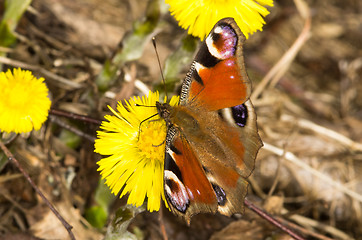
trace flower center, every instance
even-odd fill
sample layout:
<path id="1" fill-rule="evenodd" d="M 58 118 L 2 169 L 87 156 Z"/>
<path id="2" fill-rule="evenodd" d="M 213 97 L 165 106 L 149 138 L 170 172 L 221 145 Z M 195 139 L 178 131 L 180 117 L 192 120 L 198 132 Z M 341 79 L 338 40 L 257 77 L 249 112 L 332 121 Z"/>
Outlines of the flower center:
<path id="1" fill-rule="evenodd" d="M 165 149 L 166 131 L 167 131 L 165 121 L 163 120 L 150 120 L 142 123 L 141 128 L 139 135 L 139 139 L 137 145 L 139 149 L 141 154 L 145 158 L 149 159 L 153 161 L 159 161 L 163 162 L 165 153 Z"/>
<path id="2" fill-rule="evenodd" d="M 6 89 L 2 92 L 2 100 L 3 98 L 5 104 L 10 108 L 15 109 L 22 109 L 28 104 L 34 96 L 31 96 L 31 91 L 21 82 L 15 82 L 13 85 Z"/>

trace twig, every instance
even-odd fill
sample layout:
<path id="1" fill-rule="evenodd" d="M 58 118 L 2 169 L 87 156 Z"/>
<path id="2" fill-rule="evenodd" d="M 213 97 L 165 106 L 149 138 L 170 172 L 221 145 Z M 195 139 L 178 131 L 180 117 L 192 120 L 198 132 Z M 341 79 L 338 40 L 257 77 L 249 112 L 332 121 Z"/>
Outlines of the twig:
<path id="1" fill-rule="evenodd" d="M 354 151 L 361 151 L 362 153 L 362 144 L 354 141 L 346 137 L 345 136 L 334 131 L 321 126 L 314 123 L 310 121 L 303 119 L 296 118 L 289 115 L 285 115 L 280 116 L 282 121 L 290 122 L 297 125 L 302 128 L 308 129 L 318 134 L 320 134 L 332 139 L 338 142 Z"/>
<path id="2" fill-rule="evenodd" d="M 164 240 L 168 240 L 168 238 L 167 233 L 165 228 L 165 224 L 163 220 L 163 208 L 161 207 L 158 214 L 158 218 L 160 225 L 160 229 L 163 239 Z"/>
<path id="3" fill-rule="evenodd" d="M 1 188 L 0 191 L 0 195 L 1 195 L 7 200 L 14 206 L 20 210 L 24 213 L 29 213 L 29 210 L 26 208 L 25 208 L 20 204 L 13 199 L 11 195 L 10 195 L 6 189 Z M 17 174 L 21 176 L 23 175 L 21 174 Z M 3 218 L 3 215 L 2 216 Z"/>
<path id="4" fill-rule="evenodd" d="M 84 115 L 76 114 L 74 113 L 61 110 L 52 108 L 49 113 L 50 114 L 58 116 L 65 117 L 67 118 L 81 121 L 86 122 L 97 125 L 101 125 L 102 120 L 95 119 Z"/>
<path id="5" fill-rule="evenodd" d="M 311 167 L 307 164 L 302 161 L 293 154 L 294 153 L 284 151 L 284 150 L 274 146 L 265 142 L 264 143 L 264 149 L 273 153 L 279 156 L 284 156 L 284 159 L 289 161 L 305 170 L 313 175 L 318 178 L 329 184 L 342 192 L 359 201 L 360 202 L 362 202 L 362 195 L 361 195 L 356 192 L 351 190 L 340 183 L 339 183 L 335 181 L 331 178 Z"/>
<path id="6" fill-rule="evenodd" d="M 7 181 L 15 179 L 20 177 L 23 176 L 19 173 L 20 174 L 14 174 L 10 175 L 0 176 L 0 184 L 2 184 L 6 182 Z"/>
<path id="7" fill-rule="evenodd" d="M 10 162 L 13 162 L 14 164 L 20 171 L 33 188 L 37 193 L 40 196 L 50 209 L 60 221 L 68 232 L 69 235 L 72 240 L 76 239 L 72 231 L 72 227 L 60 214 L 50 202 L 44 195 L 33 181 L 28 174 L 22 167 L 18 161 L 14 156 L 4 144 L 1 140 L 0 142 L 0 147 L 8 158 Z"/>
<path id="8" fill-rule="evenodd" d="M 299 226 L 299 225 L 292 223 L 280 217 L 276 217 L 276 219 L 283 223 L 285 225 L 294 229 L 296 229 L 300 232 L 304 233 L 306 235 L 323 240 L 333 240 L 330 238 L 325 236 L 318 233 L 312 231 Z M 344 237 L 343 239 L 345 239 Z"/>
<path id="9" fill-rule="evenodd" d="M 334 236 L 340 239 L 348 240 L 352 240 L 354 238 L 352 238 L 348 235 L 340 230 L 328 225 L 326 225 L 318 221 L 299 215 L 292 215 L 288 218 L 301 225 L 306 227 L 310 227 L 320 229 L 327 233 L 329 233 Z M 282 210 L 282 214 L 287 214 L 286 210 Z"/>
<path id="10" fill-rule="evenodd" d="M 45 78 L 51 79 L 57 82 L 64 88 L 68 89 L 69 90 L 78 89 L 82 87 L 82 84 L 77 83 L 70 80 L 57 75 L 39 66 L 33 65 L 32 65 L 8 58 L 0 56 L 0 63 L 1 63 L 13 66 L 27 69 L 41 73 Z"/>
<path id="11" fill-rule="evenodd" d="M 279 182 L 279 180 L 281 176 L 280 177 L 281 173 L 280 175 L 281 169 L 281 164 L 282 164 L 281 162 L 283 161 L 283 157 L 282 157 L 278 159 L 277 168 L 276 170 L 274 179 L 269 191 L 267 195 L 267 197 L 271 197 Z"/>
<path id="12" fill-rule="evenodd" d="M 304 26 L 300 34 L 293 44 L 283 56 L 273 67 L 267 74 L 255 89 L 251 95 L 251 99 L 257 99 L 261 93 L 266 87 L 269 82 L 271 82 L 271 86 L 275 86 L 276 84 L 285 73 L 301 48 L 310 36 L 311 22 L 311 17 L 309 11 L 309 9 L 305 3 L 300 0 L 296 0 L 295 3 L 301 15 L 305 20 Z"/>
<path id="13" fill-rule="evenodd" d="M 0 46 L 0 52 L 7 53 L 11 53 L 9 52 L 15 51 L 13 49 Z"/>
<path id="14" fill-rule="evenodd" d="M 67 124 L 54 116 L 51 116 L 50 114 L 49 118 L 51 121 L 57 124 L 63 128 L 67 130 L 76 134 L 77 135 L 90 141 L 93 142 L 95 141 L 95 137 L 92 136 L 83 132 L 80 130 Z"/>
<path id="15" fill-rule="evenodd" d="M 101 125 L 102 121 L 97 119 L 92 118 L 87 116 L 61 110 L 52 108 L 49 113 L 49 119 L 57 124 L 62 127 L 78 135 L 79 136 L 84 138 L 92 142 L 96 141 L 95 140 L 95 137 L 83 132 L 82 131 L 67 124 L 61 121 L 57 118 L 54 116 L 59 116 L 69 118 L 67 119 L 72 119 L 89 123 L 94 124 L 98 126 Z"/>
<path id="16" fill-rule="evenodd" d="M 304 238 L 293 231 L 289 228 L 285 226 L 280 222 L 272 216 L 267 213 L 252 203 L 247 200 L 247 198 L 245 198 L 244 201 L 245 206 L 246 206 L 253 211 L 263 218 L 277 227 L 295 239 L 299 240 L 303 240 L 306 238 Z"/>

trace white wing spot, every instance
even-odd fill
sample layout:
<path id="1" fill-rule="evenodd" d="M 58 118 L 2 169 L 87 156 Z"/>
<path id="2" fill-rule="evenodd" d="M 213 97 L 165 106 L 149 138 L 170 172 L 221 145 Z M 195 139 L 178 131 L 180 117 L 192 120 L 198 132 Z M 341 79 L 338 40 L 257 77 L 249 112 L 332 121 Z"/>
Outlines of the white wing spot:
<path id="1" fill-rule="evenodd" d="M 187 191 L 184 185 L 172 171 L 166 170 L 164 172 L 164 176 L 165 180 L 171 180 L 176 184 L 178 185 L 180 191 L 178 192 L 172 192 L 172 191 L 166 183 L 165 185 L 165 189 L 167 193 L 169 196 L 173 196 L 177 203 L 178 204 L 181 206 L 186 206 L 187 203 L 189 198 Z"/>
<path id="2" fill-rule="evenodd" d="M 219 26 L 215 28 L 214 31 L 214 32 L 218 34 L 222 32 L 224 30 Z"/>
<path id="3" fill-rule="evenodd" d="M 199 71 L 205 69 L 205 67 L 199 63 L 197 62 L 195 62 L 195 68 L 197 72 L 201 72 Z"/>
<path id="4" fill-rule="evenodd" d="M 210 34 L 206 39 L 206 41 L 205 41 L 209 51 L 211 55 L 219 59 L 224 59 L 223 54 L 219 52 L 219 50 L 214 46 L 214 42 Z M 217 27 L 215 30 L 216 31 Z"/>

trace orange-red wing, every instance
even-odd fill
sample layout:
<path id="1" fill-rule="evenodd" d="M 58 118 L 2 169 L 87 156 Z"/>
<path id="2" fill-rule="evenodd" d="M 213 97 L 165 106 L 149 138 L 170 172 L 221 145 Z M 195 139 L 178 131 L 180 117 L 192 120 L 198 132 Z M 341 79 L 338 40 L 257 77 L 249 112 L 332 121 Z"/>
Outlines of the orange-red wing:
<path id="1" fill-rule="evenodd" d="M 224 19 L 217 23 L 201 47 L 190 70 L 185 79 L 182 87 L 181 96 L 181 105 L 188 105 L 205 108 L 211 111 L 217 110 L 228 107 L 232 107 L 243 103 L 249 98 L 251 89 L 251 84 L 249 79 L 245 70 L 243 54 L 243 43 L 245 38 L 236 24 L 232 19 Z"/>
<path id="2" fill-rule="evenodd" d="M 177 130 L 173 129 L 171 134 L 168 134 L 169 137 L 167 141 L 164 178 L 165 186 L 165 192 L 166 198 L 173 212 L 179 215 L 184 215 L 186 220 L 190 219 L 192 215 L 202 212 L 216 212 L 217 208 L 217 201 L 215 193 L 205 174 L 200 162 L 196 157 L 191 147 L 188 142 Z"/>

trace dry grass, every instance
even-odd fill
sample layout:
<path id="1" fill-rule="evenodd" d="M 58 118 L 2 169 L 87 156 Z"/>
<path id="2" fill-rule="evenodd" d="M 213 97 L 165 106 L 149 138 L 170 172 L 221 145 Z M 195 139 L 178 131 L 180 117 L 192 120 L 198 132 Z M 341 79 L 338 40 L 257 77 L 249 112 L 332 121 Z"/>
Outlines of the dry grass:
<path id="1" fill-rule="evenodd" d="M 245 56 L 249 75 L 253 82 L 254 90 L 252 98 L 258 115 L 259 132 L 265 145 L 258 156 L 254 173 L 250 179 L 251 187 L 248 196 L 250 200 L 283 219 L 291 226 L 298 225 L 303 233 L 310 238 L 321 239 L 362 239 L 362 94 L 362 40 L 362 3 L 353 0 L 341 1 L 303 1 L 299 0 L 294 3 L 290 1 L 278 1 L 272 9 L 264 31 L 255 34 L 247 41 Z M 33 70 L 36 75 L 45 77 L 52 94 L 53 107 L 101 119 L 105 112 L 107 104 L 114 105 L 116 101 L 142 92 L 160 79 L 157 61 L 150 43 L 139 61 L 125 65 L 121 72 L 120 79 L 127 76 L 134 80 L 127 83 L 117 80 L 104 97 L 95 89 L 94 80 L 106 59 L 110 57 L 124 33 L 132 27 L 132 21 L 142 16 L 145 8 L 145 1 L 79 0 L 75 1 L 35 0 L 17 30 L 19 42 L 13 49 L 4 49 L 9 52 L 7 58 L 0 58 L 0 62 L 9 67 L 23 67 Z M 92 141 L 82 141 L 75 150 L 64 143 L 61 127 L 49 120 L 46 128 L 27 139 L 18 136 L 11 145 L 12 151 L 45 194 L 74 227 L 74 231 L 78 239 L 100 239 L 103 234 L 91 228 L 83 218 L 84 211 L 91 206 L 99 178 L 96 162 L 99 157 L 93 153 Z M 0 233 L 13 239 L 32 239 L 32 235 L 46 239 L 50 236 L 67 237 L 66 231 L 37 196 L 29 185 L 13 166 L 8 164 L 0 171 Z M 266 222 L 247 210 L 241 221 L 239 215 L 233 218 L 201 215 L 193 218 L 190 229 L 164 209 L 163 221 L 169 239 L 264 239 L 270 235 L 278 239 L 287 239 L 285 235 Z M 166 23 L 158 39 L 158 45 L 161 61 L 175 49 L 182 34 L 170 17 L 164 16 Z M 161 235 L 156 214 L 142 213 L 137 216 L 129 227 L 130 231 L 140 231 L 149 239 L 159 239 Z M 59 117 L 61 122 L 75 127 L 94 137 L 97 126 L 71 121 Z M 121 199 L 114 206 L 123 204 Z"/>

